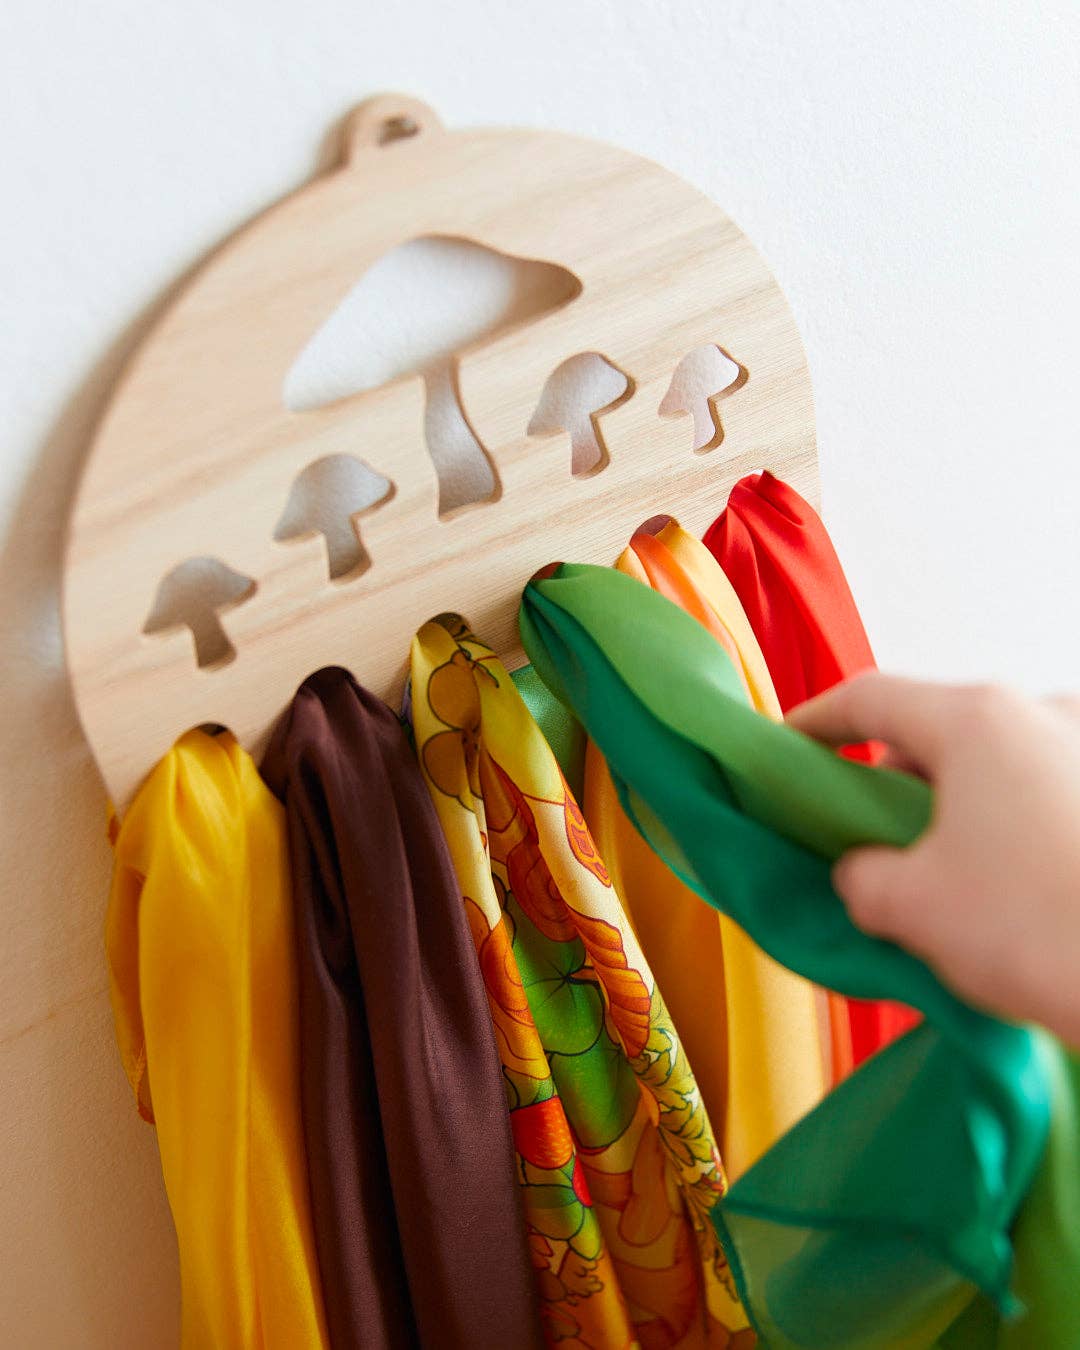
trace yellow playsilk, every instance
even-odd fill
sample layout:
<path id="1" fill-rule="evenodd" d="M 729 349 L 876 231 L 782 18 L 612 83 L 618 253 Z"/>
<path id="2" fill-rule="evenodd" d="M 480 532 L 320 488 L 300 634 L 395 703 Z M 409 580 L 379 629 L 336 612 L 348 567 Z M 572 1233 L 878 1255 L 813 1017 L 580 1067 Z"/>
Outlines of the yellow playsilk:
<path id="1" fill-rule="evenodd" d="M 670 1010 L 710 1116 L 720 1130 L 724 1160 L 732 1181 L 745 1172 L 780 1136 L 819 1102 L 842 1066 L 823 1063 L 823 1039 L 830 1045 L 828 1005 L 815 986 L 771 960 L 729 917 L 713 912 L 666 867 L 633 827 L 620 806 L 603 757 L 590 742 L 586 752 L 584 814 Z M 617 568 L 666 595 L 700 620 L 726 649 L 756 709 L 778 719 L 779 707 L 761 651 L 731 585 L 703 545 L 672 521 L 656 536 L 638 535 L 617 561 Z"/>
<path id="2" fill-rule="evenodd" d="M 185 1350 L 303 1350 L 327 1345 L 310 1213 L 299 1101 L 297 990 L 283 809 L 262 782 L 253 762 L 230 735 L 212 737 L 196 730 L 182 737 L 146 780 L 114 835 L 114 871 L 107 924 L 112 1006 L 122 1058 L 142 1116 L 156 1123 L 163 1172 L 178 1239 L 182 1293 L 181 1338 Z"/>
<path id="3" fill-rule="evenodd" d="M 526 1217 L 548 1342 L 578 1347 L 654 1346 L 735 1350 L 754 1341 L 709 1217 L 726 1185 L 708 1118 L 662 999 L 574 799 L 543 736 L 500 662 L 453 615 L 423 626 L 412 646 L 410 703 L 418 755 L 447 839 L 475 940 L 501 1055 Z"/>

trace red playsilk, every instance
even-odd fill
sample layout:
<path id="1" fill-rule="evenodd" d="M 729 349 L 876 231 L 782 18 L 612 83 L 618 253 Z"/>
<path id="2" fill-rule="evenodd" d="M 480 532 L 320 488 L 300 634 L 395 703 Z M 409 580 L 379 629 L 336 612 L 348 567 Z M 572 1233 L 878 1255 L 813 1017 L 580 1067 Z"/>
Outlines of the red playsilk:
<path id="1" fill-rule="evenodd" d="M 727 507 L 704 535 L 705 543 L 730 579 L 759 642 L 783 712 L 861 671 L 876 668 L 872 651 L 840 562 L 822 522 L 811 506 L 792 488 L 766 471 L 742 478 L 731 491 Z M 919 1021 L 917 1013 L 893 1003 L 848 1000 L 853 1058 L 855 1066 Z M 847 757 L 875 762 L 881 747 L 869 743 L 844 749 Z"/>

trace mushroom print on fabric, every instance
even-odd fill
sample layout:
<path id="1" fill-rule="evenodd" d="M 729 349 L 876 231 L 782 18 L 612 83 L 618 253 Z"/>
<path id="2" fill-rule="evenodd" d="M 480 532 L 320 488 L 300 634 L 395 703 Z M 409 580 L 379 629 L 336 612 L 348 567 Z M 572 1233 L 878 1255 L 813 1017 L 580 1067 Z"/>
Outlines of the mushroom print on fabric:
<path id="1" fill-rule="evenodd" d="M 499 1046 L 546 1337 L 563 1347 L 747 1347 L 755 1342 L 709 1216 L 727 1187 L 711 1126 L 675 1030 L 577 805 L 546 742 L 501 663 L 456 616 L 442 616 L 422 628 L 413 642 L 409 703 L 420 764 L 444 829 L 481 965 Z"/>

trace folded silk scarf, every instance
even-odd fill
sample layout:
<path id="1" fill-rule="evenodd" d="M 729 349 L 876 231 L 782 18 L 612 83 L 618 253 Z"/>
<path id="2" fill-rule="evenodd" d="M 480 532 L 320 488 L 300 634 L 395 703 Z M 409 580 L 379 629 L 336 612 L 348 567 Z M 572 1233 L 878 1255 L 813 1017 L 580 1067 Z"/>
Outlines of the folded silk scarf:
<path id="1" fill-rule="evenodd" d="M 654 537 L 639 532 L 632 547 L 644 563 L 645 581 L 700 620 L 728 652 L 755 708 L 778 720 L 781 711 L 764 656 L 731 583 L 702 543 L 671 519 Z M 853 1068 L 851 1001 L 834 992 L 817 989 L 818 998 L 825 1003 L 818 1016 L 828 1037 L 828 1079 L 831 1086 L 842 1080 Z"/>
<path id="2" fill-rule="evenodd" d="M 480 963 L 498 1039 L 526 1218 L 549 1342 L 578 1346 L 746 1346 L 754 1343 L 709 1217 L 725 1184 L 709 1121 L 670 1019 L 572 795 L 543 736 L 499 661 L 451 615 L 422 627 L 413 644 L 409 703 L 419 758 L 446 836 Z"/>
<path id="3" fill-rule="evenodd" d="M 625 810 L 652 845 L 703 898 L 732 915 L 773 956 L 806 977 L 856 997 L 896 999 L 923 1012 L 927 1020 L 862 1064 L 736 1183 L 714 1211 L 745 1304 L 766 1345 L 786 1347 L 921 1347 L 931 1345 L 978 1289 L 1009 1307 L 1010 1226 L 1032 1181 L 1047 1138 L 1048 1086 L 1032 1033 L 974 1012 L 948 993 L 922 961 L 855 928 L 830 885 L 830 862 L 851 846 L 874 841 L 901 847 L 915 839 L 930 819 L 931 791 L 919 780 L 844 759 L 751 709 L 731 661 L 700 626 L 663 597 L 613 570 L 561 564 L 527 586 L 520 615 L 524 645 L 538 674 L 574 711 L 605 756 Z"/>
<path id="4" fill-rule="evenodd" d="M 823 1096 L 826 1089 L 819 1023 L 830 1019 L 813 986 L 766 955 L 733 920 L 704 906 L 698 895 L 682 883 L 639 835 L 621 807 L 602 754 L 592 742 L 587 747 L 584 813 L 669 1009 L 713 1122 L 722 1132 L 722 1152 L 730 1178 L 735 1179 Z M 711 632 L 732 657 L 756 707 L 778 719 L 779 712 L 765 665 L 738 603 L 709 553 L 676 526 L 668 525 L 658 538 L 638 533 L 616 565 L 680 604 Z M 681 550 L 699 548 L 714 575 L 708 596 L 676 562 L 668 544 Z M 846 1032 L 846 1007 L 841 1006 L 839 1024 Z"/>
<path id="5" fill-rule="evenodd" d="M 830 539 L 814 509 L 790 486 L 765 472 L 744 477 L 732 489 L 727 506 L 705 535 L 704 542 L 732 584 L 764 654 L 783 712 L 876 664 L 848 583 Z M 855 1066 L 913 1025 L 918 1018 L 910 1010 L 888 1002 L 849 1002 L 851 1049 Z M 869 744 L 846 748 L 848 757 L 873 762 L 881 748 Z"/>
<path id="6" fill-rule="evenodd" d="M 182 1297 L 181 1340 L 187 1350 L 325 1347 L 327 1340 L 312 1228 L 300 1113 L 296 982 L 284 815 L 247 755 L 228 734 L 214 738 L 197 731 L 186 734 L 149 775 L 115 833 L 113 882 L 106 926 L 113 1013 L 122 1058 L 142 1115 L 156 1123 L 161 1162 L 178 1240 Z"/>
<path id="7" fill-rule="evenodd" d="M 301 686 L 269 745 L 262 773 L 286 808 L 297 919 L 303 1119 L 330 1339 L 340 1346 L 528 1347 L 542 1342 L 500 1067 L 484 989 L 444 838 L 404 729 L 395 715 L 339 668 L 314 674 Z"/>
<path id="8" fill-rule="evenodd" d="M 746 476 L 731 489 L 727 506 L 706 533 L 703 541 L 731 582 L 764 654 L 783 712 L 876 663 L 836 551 L 816 511 L 792 488 L 766 471 Z"/>

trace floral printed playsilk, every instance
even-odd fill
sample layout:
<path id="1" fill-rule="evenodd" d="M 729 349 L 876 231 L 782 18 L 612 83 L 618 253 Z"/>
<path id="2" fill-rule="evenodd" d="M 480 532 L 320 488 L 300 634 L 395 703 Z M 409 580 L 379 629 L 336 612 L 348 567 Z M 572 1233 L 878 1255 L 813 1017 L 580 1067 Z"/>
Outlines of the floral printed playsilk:
<path id="1" fill-rule="evenodd" d="M 979 1289 L 1009 1307 L 1010 1227 L 1034 1177 L 1048 1135 L 1048 1083 L 1031 1032 L 976 1013 L 949 994 L 922 961 L 855 928 L 829 884 L 830 861 L 857 843 L 905 845 L 918 836 L 930 818 L 931 792 L 920 780 L 845 759 L 753 711 L 731 661 L 701 627 L 664 597 L 609 569 L 561 564 L 528 584 L 520 613 L 523 642 L 536 671 L 575 713 L 605 755 L 625 809 L 650 842 L 701 896 L 733 915 L 774 957 L 812 979 L 859 998 L 892 998 L 923 1011 L 927 1020 L 862 1064 L 737 1181 L 714 1211 L 747 1308 L 768 1346 L 852 1349 L 930 1346 Z"/>
<path id="2" fill-rule="evenodd" d="M 772 1143 L 822 1098 L 826 1088 L 818 1021 L 829 1018 L 812 985 L 768 957 L 730 917 L 708 910 L 698 895 L 678 879 L 635 830 L 622 809 L 602 755 L 590 741 L 586 754 L 585 815 L 668 1005 L 713 1122 L 721 1130 L 724 1162 L 732 1179 L 741 1175 Z M 694 615 L 729 653 L 756 707 L 778 719 L 779 711 L 769 678 L 752 633 L 717 565 L 701 544 L 672 523 L 657 538 L 639 533 L 618 561 L 619 570 L 635 575 Z M 714 574 L 711 594 L 706 594 L 677 563 L 670 546 L 689 552 L 695 545 Z"/>
<path id="3" fill-rule="evenodd" d="M 548 1340 L 567 1346 L 744 1346 L 754 1343 L 710 1219 L 725 1183 L 709 1121 L 675 1032 L 588 830 L 550 749 L 502 666 L 456 617 L 446 616 L 421 628 L 412 646 L 410 707 L 418 755 L 447 838 L 480 962 L 498 1040 L 528 1229 Z"/>
<path id="4" fill-rule="evenodd" d="M 871 648 L 843 570 L 825 527 L 812 507 L 791 487 L 768 472 L 746 476 L 733 487 L 726 508 L 706 533 L 704 541 L 732 584 L 767 660 L 783 712 L 845 679 L 875 666 Z M 887 1002 L 850 1000 L 848 1007 L 853 1064 L 857 1064 L 911 1027 L 918 1018 L 911 1010 Z M 847 756 L 873 763 L 881 748 L 870 743 L 845 749 Z"/>
<path id="5" fill-rule="evenodd" d="M 106 933 L 115 1028 L 124 1064 L 141 1113 L 156 1124 L 161 1163 L 178 1239 L 182 1296 L 181 1333 L 184 1350 L 306 1350 L 327 1345 L 310 1212 L 300 1112 L 296 971 L 284 815 L 248 756 L 228 734 L 214 738 L 195 730 L 182 737 L 148 777 L 115 833 L 113 878 Z"/>

